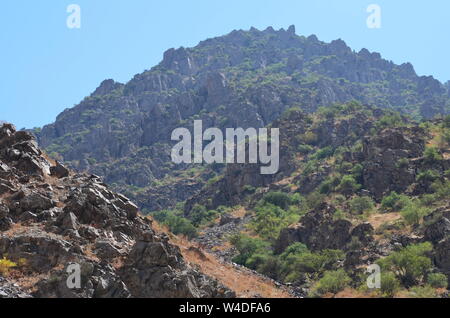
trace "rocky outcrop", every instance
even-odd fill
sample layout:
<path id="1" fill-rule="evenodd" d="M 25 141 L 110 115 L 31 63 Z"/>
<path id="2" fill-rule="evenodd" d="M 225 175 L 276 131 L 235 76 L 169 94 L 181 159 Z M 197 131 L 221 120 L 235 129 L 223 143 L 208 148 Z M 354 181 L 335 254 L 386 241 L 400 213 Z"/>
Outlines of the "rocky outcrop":
<path id="1" fill-rule="evenodd" d="M 446 274 L 450 283 L 450 206 L 448 205 L 437 209 L 424 218 L 424 240 L 432 242 L 434 246 L 433 255 L 434 264 L 442 271 Z"/>
<path id="2" fill-rule="evenodd" d="M 363 174 L 363 184 L 364 188 L 371 192 L 376 199 L 381 199 L 385 194 L 389 194 L 391 191 L 404 192 L 410 185 L 416 181 L 416 167 L 408 164 L 404 165 L 399 165 L 400 159 L 405 159 L 409 162 L 412 159 L 422 157 L 425 147 L 424 139 L 425 135 L 425 131 L 418 127 L 406 128 L 387 129 L 382 131 L 380 135 L 366 138 L 363 143 L 363 162 L 364 167 Z"/>
<path id="3" fill-rule="evenodd" d="M 304 243 L 309 249 L 314 251 L 328 249 L 336 249 L 345 250 L 354 237 L 362 243 L 367 244 L 373 240 L 372 236 L 374 229 L 370 224 L 364 223 L 353 227 L 351 222 L 342 219 L 336 220 L 334 218 L 335 209 L 333 206 L 323 203 L 316 209 L 308 213 L 300 219 L 300 223 L 294 226 L 282 230 L 279 238 L 275 244 L 275 251 L 280 254 L 290 245 L 296 242 Z"/>
<path id="4" fill-rule="evenodd" d="M 233 297 L 234 293 L 214 280 L 191 268 L 184 260 L 177 247 L 171 244 L 164 234 L 158 235 L 153 231 L 151 221 L 139 215 L 138 207 L 123 195 L 111 191 L 98 176 L 72 173 L 59 163 L 48 160 L 36 145 L 32 136 L 24 132 L 17 132 L 12 125 L 6 124 L 0 127 L 0 156 L 1 166 L 0 183 L 6 186 L 0 198 L 0 258 L 6 257 L 17 264 L 16 270 L 26 275 L 41 277 L 25 290 L 21 290 L 9 276 L 0 279 L 0 297 L 26 297 L 30 294 L 35 297 L 121 297 Z M 72 289 L 68 283 L 72 266 L 79 266 L 81 285 Z"/>

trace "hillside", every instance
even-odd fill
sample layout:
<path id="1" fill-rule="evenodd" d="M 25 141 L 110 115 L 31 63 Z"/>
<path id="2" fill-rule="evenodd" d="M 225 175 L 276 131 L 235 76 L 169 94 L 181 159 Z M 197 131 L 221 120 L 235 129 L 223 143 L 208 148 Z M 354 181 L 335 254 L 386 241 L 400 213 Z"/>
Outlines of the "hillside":
<path id="1" fill-rule="evenodd" d="M 154 298 L 164 297 L 173 298 L 234 297 L 235 293 L 215 280 L 205 275 L 188 264 L 177 246 L 173 245 L 166 234 L 154 232 L 152 221 L 139 215 L 139 209 L 123 195 L 113 192 L 95 175 L 78 174 L 70 171 L 41 152 L 32 136 L 24 131 L 17 132 L 11 124 L 0 125 L 0 298 L 27 298 L 31 297 L 48 298 L 125 298 L 134 297 Z M 78 266 L 80 286 L 69 286 L 71 266 Z"/>
<path id="2" fill-rule="evenodd" d="M 147 212 L 172 207 L 199 192 L 206 182 L 221 172 L 222 166 L 204 167 L 173 164 L 170 159 L 170 138 L 172 130 L 179 127 L 191 127 L 194 119 L 202 119 L 205 127 L 263 127 L 269 125 L 289 108 L 297 107 L 309 113 L 315 112 L 319 107 L 356 100 L 364 104 L 397 110 L 417 118 L 431 118 L 437 114 L 449 112 L 450 88 L 431 77 L 418 77 L 410 63 L 397 65 L 365 49 L 355 53 L 341 40 L 324 43 L 313 36 L 297 36 L 292 25 L 288 30 L 268 28 L 264 30 L 234 31 L 227 35 L 203 41 L 193 48 L 171 49 L 165 52 L 162 62 L 149 70 L 137 75 L 126 84 L 105 80 L 96 90 L 77 105 L 60 114 L 54 123 L 34 131 L 40 144 L 54 158 L 58 158 L 77 170 L 88 171 L 105 177 L 105 181 L 115 189 L 128 195 Z"/>
<path id="3" fill-rule="evenodd" d="M 227 35 L 203 41 L 195 47 L 167 50 L 160 64 L 136 76 L 125 85 L 108 79 L 78 105 L 61 113 L 54 123 L 33 131 L 39 143 L 49 154 L 54 171 L 59 170 L 56 160 L 88 175 L 74 175 L 78 188 L 94 182 L 93 188 L 106 187 L 103 183 L 84 179 L 90 174 L 100 175 L 112 188 L 131 198 L 148 217 L 135 216 L 128 222 L 151 223 L 159 230 L 152 233 L 177 250 L 200 275 L 206 274 L 215 288 L 206 292 L 200 285 L 194 295 L 254 297 L 418 297 L 447 298 L 450 274 L 450 82 L 443 84 L 431 77 L 417 76 L 411 63 L 397 65 L 365 49 L 355 53 L 341 39 L 324 44 L 314 36 L 305 37 L 296 35 L 294 26 L 286 30 L 264 30 L 234 31 Z M 181 127 L 192 129 L 194 120 L 203 120 L 203 127 L 280 128 L 280 163 L 278 173 L 271 175 L 260 174 L 260 164 L 174 164 L 170 158 L 172 130 Z M 102 228 L 110 226 L 77 209 L 80 199 L 69 196 L 66 200 L 59 200 L 62 210 L 79 211 L 78 221 L 97 224 Z M 369 289 L 367 268 L 375 265 L 381 270 L 381 286 Z M 102 195 L 111 202 L 119 202 L 118 208 L 138 210 L 127 198 Z M 129 278 L 120 268 L 116 273 L 128 287 Z M 120 232 L 139 242 L 127 229 Z M 79 190 L 89 198 L 90 190 Z"/>
<path id="4" fill-rule="evenodd" d="M 273 176 L 261 176 L 257 165 L 228 165 L 224 174 L 187 201 L 183 208 L 155 213 L 155 217 L 171 226 L 174 231 L 189 233 L 189 227 L 177 226 L 176 218 L 187 218 L 198 230 L 195 240 L 211 252 L 286 284 L 291 284 L 298 293 L 313 297 L 346 297 L 447 297 L 450 272 L 450 118 L 418 123 L 389 111 L 353 103 L 321 109 L 316 114 L 307 114 L 299 110 L 290 110 L 274 123 L 285 135 L 281 145 L 280 172 Z M 369 290 L 366 285 L 366 268 L 373 264 L 381 265 L 382 281 L 381 289 Z"/>

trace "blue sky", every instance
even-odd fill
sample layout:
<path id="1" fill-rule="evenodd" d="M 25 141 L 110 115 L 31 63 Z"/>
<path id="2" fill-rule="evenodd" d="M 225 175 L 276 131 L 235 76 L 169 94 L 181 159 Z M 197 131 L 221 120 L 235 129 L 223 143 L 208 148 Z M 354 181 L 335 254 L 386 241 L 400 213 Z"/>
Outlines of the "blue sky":
<path id="1" fill-rule="evenodd" d="M 41 0 L 3 0 L 0 9 L 0 39 L 1 43 L 0 64 L 0 118 L 15 123 L 19 128 L 40 126 L 53 122 L 58 114 L 66 108 L 72 107 L 96 88 L 103 79 L 110 78 L 126 83 L 135 74 L 152 67 L 160 61 L 165 50 L 172 47 L 192 46 L 207 38 L 226 34 L 235 29 L 248 29 L 252 26 L 262 29 L 272 25 L 276 29 L 294 24 L 299 35 L 316 34 L 320 40 L 329 41 L 342 37 L 352 49 L 359 50 L 364 47 L 381 53 L 383 57 L 398 63 L 411 62 L 419 75 L 432 75 L 443 82 L 450 80 L 450 69 L 448 61 L 450 48 L 450 0 L 368 0 L 230 0 L 224 1 L 206 0 Z M 368 6 L 373 3 L 378 4 L 382 10 L 382 29 L 369 29 L 366 24 Z M 70 29 L 66 27 L 67 6 L 74 3 L 81 7 L 81 29 Z"/>

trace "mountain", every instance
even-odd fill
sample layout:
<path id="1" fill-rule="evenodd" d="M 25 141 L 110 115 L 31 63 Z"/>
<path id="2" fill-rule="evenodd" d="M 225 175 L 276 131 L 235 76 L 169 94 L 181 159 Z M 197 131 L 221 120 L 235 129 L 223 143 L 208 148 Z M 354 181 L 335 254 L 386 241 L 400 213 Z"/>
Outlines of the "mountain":
<path id="1" fill-rule="evenodd" d="M 264 127 L 272 123 L 290 108 L 299 108 L 308 113 L 313 113 L 320 107 L 356 100 L 364 104 L 396 110 L 417 118 L 431 118 L 438 114 L 448 113 L 450 108 L 450 92 L 448 84 L 444 85 L 431 77 L 417 76 L 411 63 L 397 65 L 382 58 L 380 54 L 363 49 L 356 53 L 341 40 L 324 43 L 315 36 L 297 36 L 292 25 L 286 30 L 277 31 L 270 27 L 265 30 L 234 31 L 224 36 L 206 40 L 191 48 L 171 49 L 165 52 L 161 63 L 149 70 L 137 75 L 125 85 L 107 79 L 90 95 L 74 107 L 61 113 L 54 123 L 34 131 L 40 144 L 50 155 L 81 171 L 88 171 L 105 177 L 105 182 L 134 199 L 146 212 L 173 207 L 197 194 L 209 180 L 222 174 L 223 166 L 174 165 L 170 158 L 172 130 L 179 127 L 192 127 L 194 119 L 202 119 L 205 127 Z"/>
<path id="2" fill-rule="evenodd" d="M 234 297 L 235 293 L 214 279 L 204 275 L 185 261 L 180 249 L 171 243 L 167 234 L 155 232 L 151 220 L 139 215 L 137 206 L 121 195 L 112 191 L 95 175 L 77 174 L 50 159 L 38 148 L 33 136 L 23 131 L 18 131 L 10 124 L 2 124 L 0 130 L 0 297 L 86 298 L 173 297 Z M 71 266 L 79 266 L 81 285 L 72 289 L 67 284 Z"/>
<path id="3" fill-rule="evenodd" d="M 411 64 L 396 65 L 365 49 L 355 53 L 340 39 L 327 44 L 314 37 L 296 36 L 294 26 L 286 30 L 234 31 L 225 36 L 207 40 L 194 47 L 167 50 L 160 64 L 122 84 L 108 79 L 78 105 L 61 113 L 54 124 L 32 131 L 53 159 L 49 173 L 64 173 L 58 161 L 76 169 L 103 176 L 107 184 L 136 201 L 147 218 L 132 215 L 132 224 L 153 220 L 152 227 L 168 231 L 169 245 L 178 247 L 186 258 L 211 279 L 208 284 L 224 291 L 216 296 L 236 296 L 357 297 L 398 297 L 445 298 L 449 296 L 450 270 L 450 147 L 449 82 L 443 84 L 431 77 L 417 76 Z M 170 155 L 172 130 L 181 127 L 191 128 L 196 119 L 202 119 L 204 127 L 280 128 L 279 171 L 272 175 L 260 174 L 260 164 L 173 164 Z M 107 186 L 99 181 L 89 187 L 88 174 L 83 177 L 71 173 L 76 182 L 74 190 L 66 177 L 61 179 L 63 189 L 70 191 L 62 209 L 75 215 L 78 223 L 100 223 L 100 229 L 114 231 L 92 206 L 107 205 L 94 190 L 119 209 L 137 210 L 127 199 L 115 194 L 105 195 L 100 188 Z M 134 286 L 133 273 L 146 270 L 131 260 L 114 272 L 126 286 Z M 45 228 L 59 234 L 64 223 L 58 218 Z M 13 212 L 23 199 L 18 193 L 11 198 L 20 202 L 8 207 Z M 132 236 L 133 230 L 120 226 L 120 232 L 139 241 Z M 201 285 L 191 293 L 205 295 Z M 23 158 L 33 165 L 33 152 Z M 27 165 L 15 162 L 22 169 L 29 169 Z M 33 188 L 46 191 L 42 184 Z M 131 251 L 126 258 L 134 257 Z"/>

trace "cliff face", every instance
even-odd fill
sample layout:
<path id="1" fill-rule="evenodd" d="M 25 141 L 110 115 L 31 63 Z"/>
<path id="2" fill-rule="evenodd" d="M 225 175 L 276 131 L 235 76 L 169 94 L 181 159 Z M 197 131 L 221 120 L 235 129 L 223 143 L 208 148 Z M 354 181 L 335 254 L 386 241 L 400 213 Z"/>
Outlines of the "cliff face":
<path id="1" fill-rule="evenodd" d="M 0 297 L 121 297 L 233 297 L 234 293 L 214 280 L 204 275 L 186 263 L 178 247 L 171 244 L 167 236 L 155 233 L 150 220 L 139 215 L 137 206 L 124 196 L 112 191 L 95 175 L 76 174 L 50 159 L 38 148 L 33 136 L 23 131 L 17 132 L 11 124 L 2 124 L 0 128 L 0 259 L 4 259 L 0 267 Z M 80 267 L 81 286 L 71 289 L 67 284 L 72 264 Z"/>
<path id="2" fill-rule="evenodd" d="M 271 28 L 264 30 L 234 31 L 227 35 L 207 40 L 192 48 L 169 49 L 160 64 L 136 76 L 125 85 L 107 79 L 93 93 L 76 106 L 61 113 L 55 122 L 36 132 L 39 142 L 53 157 L 62 159 L 75 168 L 104 176 L 107 183 L 131 196 L 145 209 L 154 210 L 172 206 L 197 193 L 204 183 L 199 176 L 210 176 L 216 172 L 211 170 L 194 172 L 191 182 L 174 183 L 172 179 L 180 179 L 178 174 L 193 167 L 172 165 L 170 158 L 170 137 L 173 129 L 179 127 L 191 127 L 194 119 L 202 119 L 205 127 L 262 127 L 274 122 L 287 108 L 298 107 L 307 112 L 314 112 L 318 107 L 355 100 L 386 108 L 392 108 L 417 116 L 430 117 L 449 110 L 449 88 L 431 77 L 418 77 L 410 63 L 398 65 L 381 58 L 380 54 L 367 51 L 354 52 L 340 39 L 327 44 L 314 37 L 296 36 L 294 26 L 288 29 L 276 31 Z"/>

